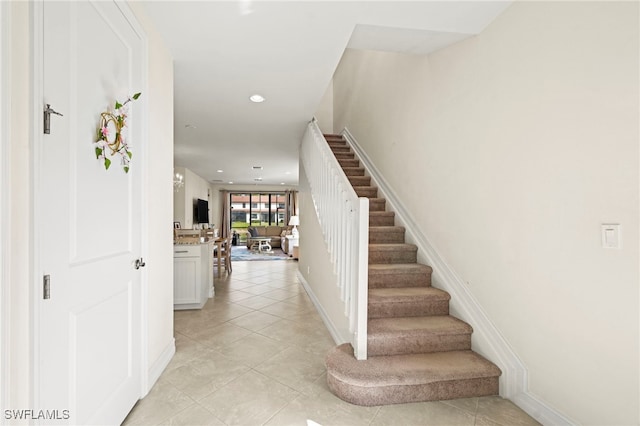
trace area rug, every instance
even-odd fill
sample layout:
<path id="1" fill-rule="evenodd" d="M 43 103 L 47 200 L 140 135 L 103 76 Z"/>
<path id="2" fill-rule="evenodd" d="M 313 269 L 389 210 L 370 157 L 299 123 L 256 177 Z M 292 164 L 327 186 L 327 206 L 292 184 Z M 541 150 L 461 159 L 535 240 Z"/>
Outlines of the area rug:
<path id="1" fill-rule="evenodd" d="M 292 260 L 292 258 L 286 254 L 279 248 L 272 249 L 272 252 L 258 252 L 250 250 L 244 246 L 233 246 L 231 252 L 231 261 L 252 261 L 275 260 Z"/>

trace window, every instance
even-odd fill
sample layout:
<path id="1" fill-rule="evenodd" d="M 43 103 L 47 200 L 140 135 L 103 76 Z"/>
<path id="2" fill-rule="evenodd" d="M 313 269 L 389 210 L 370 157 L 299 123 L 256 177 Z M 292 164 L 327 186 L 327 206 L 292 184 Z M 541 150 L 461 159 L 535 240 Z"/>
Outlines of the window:
<path id="1" fill-rule="evenodd" d="M 272 225 L 281 226 L 285 226 L 285 193 L 230 193 L 230 207 L 231 228 L 237 232 L 240 236 L 240 241 L 246 241 L 247 228 L 250 226 L 267 226 Z"/>

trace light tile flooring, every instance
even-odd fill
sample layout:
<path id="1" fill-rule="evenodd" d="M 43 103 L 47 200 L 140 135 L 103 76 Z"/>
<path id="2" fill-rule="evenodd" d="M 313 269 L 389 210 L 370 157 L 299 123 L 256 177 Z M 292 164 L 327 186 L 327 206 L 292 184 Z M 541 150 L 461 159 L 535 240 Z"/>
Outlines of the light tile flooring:
<path id="1" fill-rule="evenodd" d="M 335 344 L 296 276 L 298 262 L 292 261 L 256 261 L 250 262 L 234 262 L 232 274 L 215 281 L 215 295 L 202 310 L 175 311 L 176 354 L 149 394 L 136 405 L 125 421 L 127 425 L 307 425 L 308 419 L 324 426 L 337 425 L 534 425 L 538 423 L 509 401 L 498 397 L 476 398 L 375 407 L 362 407 L 343 402 L 328 391 L 324 362 L 325 353 Z"/>

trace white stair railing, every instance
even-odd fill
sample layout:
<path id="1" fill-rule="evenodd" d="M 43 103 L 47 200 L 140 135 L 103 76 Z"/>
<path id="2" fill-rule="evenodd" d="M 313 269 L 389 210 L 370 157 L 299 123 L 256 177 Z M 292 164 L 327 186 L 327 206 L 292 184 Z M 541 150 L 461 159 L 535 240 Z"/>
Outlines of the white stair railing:
<path id="1" fill-rule="evenodd" d="M 301 146 L 301 158 L 310 186 L 315 209 L 330 255 L 330 259 L 337 277 L 337 283 L 340 288 L 340 301 L 335 302 L 343 304 L 345 314 L 349 321 L 349 330 L 351 334 L 355 357 L 360 360 L 367 359 L 367 323 L 369 200 L 358 196 L 335 157 L 314 118 L 307 127 Z"/>

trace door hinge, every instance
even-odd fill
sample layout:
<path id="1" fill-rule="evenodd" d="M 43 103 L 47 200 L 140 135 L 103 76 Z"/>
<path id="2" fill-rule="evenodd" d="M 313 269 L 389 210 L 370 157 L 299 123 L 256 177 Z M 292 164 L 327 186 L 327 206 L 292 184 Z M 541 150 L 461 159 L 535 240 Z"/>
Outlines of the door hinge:
<path id="1" fill-rule="evenodd" d="M 50 275 L 44 275 L 43 280 L 43 299 L 50 299 Z"/>
<path id="2" fill-rule="evenodd" d="M 50 118 L 51 114 L 55 114 L 61 116 L 63 116 L 63 114 L 57 112 L 50 107 L 50 104 L 46 104 L 46 108 L 44 111 L 44 124 L 43 122 L 44 130 L 44 134 L 50 134 Z"/>

